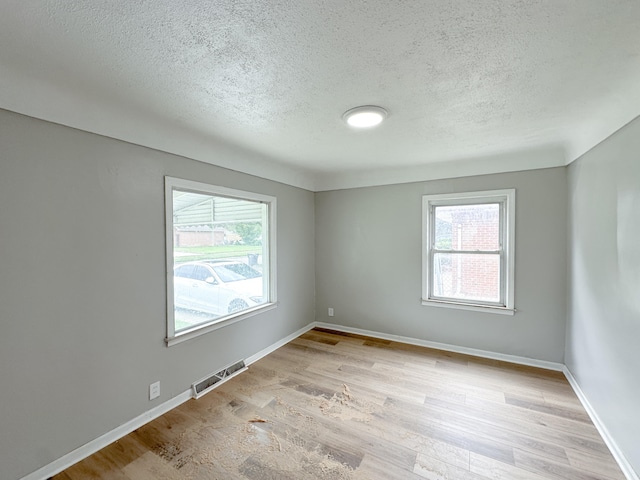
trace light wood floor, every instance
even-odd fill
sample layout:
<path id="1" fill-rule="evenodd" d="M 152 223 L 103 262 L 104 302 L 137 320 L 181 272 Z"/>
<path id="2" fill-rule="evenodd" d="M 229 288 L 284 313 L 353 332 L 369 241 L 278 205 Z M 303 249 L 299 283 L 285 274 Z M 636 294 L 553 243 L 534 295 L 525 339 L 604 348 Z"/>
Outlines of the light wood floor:
<path id="1" fill-rule="evenodd" d="M 259 361 L 243 373 L 198 400 L 189 401 L 54 477 L 58 480 L 115 479 L 119 480 L 238 479 L 268 480 L 332 479 L 420 479 L 491 480 L 594 479 L 625 480 L 623 475 L 562 373 L 548 371 L 326 330 L 312 330 Z"/>

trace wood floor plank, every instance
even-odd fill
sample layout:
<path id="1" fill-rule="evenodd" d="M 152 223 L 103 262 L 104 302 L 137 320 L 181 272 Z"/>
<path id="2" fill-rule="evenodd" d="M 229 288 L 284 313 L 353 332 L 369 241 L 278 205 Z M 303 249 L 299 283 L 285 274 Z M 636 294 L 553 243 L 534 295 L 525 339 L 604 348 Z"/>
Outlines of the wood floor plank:
<path id="1" fill-rule="evenodd" d="M 386 441 L 384 437 L 375 434 L 366 421 L 367 412 L 362 412 L 368 406 L 353 398 L 346 404 L 342 404 L 341 399 L 328 402 L 324 399 L 316 398 L 310 398 L 301 392 L 291 391 L 282 399 L 270 406 L 272 411 L 263 410 L 265 418 L 272 419 L 275 414 L 274 424 L 283 423 L 288 427 L 297 432 L 298 437 L 302 439 L 306 445 L 311 441 L 316 442 L 320 441 L 332 448 L 340 450 L 347 448 L 345 444 L 367 445 L 365 449 L 358 452 L 361 459 L 364 450 L 373 455 L 384 457 L 386 461 L 402 468 L 408 468 L 412 466 L 415 460 L 415 452 L 399 444 Z M 352 462 L 345 462 L 352 466 Z"/>
<path id="2" fill-rule="evenodd" d="M 57 480 L 73 480 L 68 475 L 66 472 L 62 472 L 56 476 Z"/>
<path id="3" fill-rule="evenodd" d="M 579 469 L 601 475 L 612 480 L 625 480 L 625 477 L 619 469 L 611 453 L 607 452 L 599 455 L 595 455 L 581 451 L 575 450 L 571 448 L 566 448 L 569 463 L 573 466 Z"/>
<path id="4" fill-rule="evenodd" d="M 199 399 L 190 400 L 54 477 L 55 480 L 213 480 L 295 480 L 412 480 L 425 479 L 486 480 L 621 480 L 625 478 L 562 373 L 351 334 L 315 328 L 251 365 L 248 370 Z"/>
<path id="5" fill-rule="evenodd" d="M 561 416 L 555 416 L 547 413 L 497 402 L 489 402 L 468 397 L 465 406 L 461 407 L 452 402 L 447 403 L 440 399 L 426 398 L 425 405 L 457 412 L 462 415 L 474 418 L 498 426 L 518 431 L 534 431 L 536 435 L 549 441 L 556 441 L 561 438 L 560 443 L 566 434 L 587 440 L 600 440 L 598 432 L 591 423 L 573 421 Z"/>
<path id="6" fill-rule="evenodd" d="M 112 462 L 106 457 L 101 450 L 81 462 L 69 468 L 65 473 L 73 480 L 92 480 L 96 479 L 111 480 L 131 480 L 120 470 L 115 468 Z"/>
<path id="7" fill-rule="evenodd" d="M 593 471 L 585 471 L 574 466 L 556 462 L 547 458 L 543 458 L 533 454 L 515 449 L 514 453 L 516 461 L 516 466 L 526 470 L 544 475 L 551 478 L 555 478 L 559 480 L 563 480 L 570 478 L 573 480 L 610 480 L 610 478 Z"/>
<path id="8" fill-rule="evenodd" d="M 147 452 L 126 465 L 122 469 L 123 473 L 131 480 L 180 480 L 184 478 L 181 474 L 152 452 Z"/>
<path id="9" fill-rule="evenodd" d="M 554 477 L 544 476 L 518 467 L 514 465 L 504 463 L 494 459 L 478 454 L 472 453 L 470 459 L 470 471 L 493 480 L 547 480 Z"/>
<path id="10" fill-rule="evenodd" d="M 465 467 L 456 466 L 427 455 L 419 454 L 414 467 L 414 472 L 424 478 L 431 480 L 487 480 L 487 477 L 471 472 L 468 465 Z"/>
<path id="11" fill-rule="evenodd" d="M 411 447 L 418 452 L 417 457 L 428 456 L 431 458 L 468 471 L 470 463 L 470 451 L 445 442 L 421 435 L 416 435 L 412 437 Z"/>
<path id="12" fill-rule="evenodd" d="M 509 463 L 514 463 L 512 446 L 492 440 L 482 436 L 471 430 L 453 427 L 441 418 L 436 422 L 432 414 L 425 414 L 413 408 L 409 404 L 390 398 L 387 404 L 388 409 L 383 414 L 393 418 L 393 423 L 405 430 L 448 443 L 457 447 L 482 454 Z"/>
<path id="13" fill-rule="evenodd" d="M 526 430 L 510 428 L 510 424 L 503 425 L 487 422 L 481 417 L 469 416 L 425 404 L 422 408 L 414 408 L 410 405 L 397 400 L 392 400 L 399 411 L 399 415 L 404 415 L 404 412 L 410 412 L 410 416 L 404 421 L 415 424 L 413 428 L 424 429 L 435 438 L 446 438 L 451 435 L 455 438 L 461 437 L 465 439 L 479 439 L 479 444 L 486 443 L 498 445 L 509 445 L 556 458 L 568 463 L 564 449 L 557 445 L 526 434 Z"/>
<path id="14" fill-rule="evenodd" d="M 504 401 L 508 404 L 540 412 L 558 416 L 569 419 L 586 423 L 591 423 L 590 418 L 585 411 L 579 411 L 575 409 L 570 409 L 557 406 L 549 405 L 544 402 L 533 401 L 529 399 L 524 399 L 515 395 L 507 394 Z"/>
<path id="15" fill-rule="evenodd" d="M 353 472 L 352 480 L 387 480 L 391 479 L 406 480 L 423 480 L 423 477 L 413 472 L 413 469 L 409 470 L 400 468 L 396 465 L 388 463 L 384 458 L 372 455 L 365 455 L 359 468 Z"/>

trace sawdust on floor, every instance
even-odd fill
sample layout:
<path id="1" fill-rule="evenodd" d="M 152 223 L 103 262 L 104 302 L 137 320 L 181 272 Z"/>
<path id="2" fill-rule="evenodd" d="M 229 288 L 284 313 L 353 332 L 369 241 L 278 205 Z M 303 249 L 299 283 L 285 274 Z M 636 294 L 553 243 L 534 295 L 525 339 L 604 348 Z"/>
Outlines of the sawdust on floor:
<path id="1" fill-rule="evenodd" d="M 165 445 L 156 452 L 178 470 L 183 478 L 187 480 L 243 477 L 242 470 L 254 472 L 258 469 L 268 478 L 311 480 L 353 480 L 353 470 L 332 457 L 320 445 L 301 436 L 298 431 L 312 437 L 317 430 L 317 425 L 313 428 L 315 420 L 279 399 L 271 403 L 271 410 L 275 418 L 285 418 L 284 425 L 291 425 L 284 430 L 277 432 L 272 431 L 273 425 L 266 414 L 259 415 L 248 408 L 227 405 L 210 409 L 210 422 L 198 424 L 180 434 L 176 442 Z M 348 397 L 343 389 L 344 399 Z"/>

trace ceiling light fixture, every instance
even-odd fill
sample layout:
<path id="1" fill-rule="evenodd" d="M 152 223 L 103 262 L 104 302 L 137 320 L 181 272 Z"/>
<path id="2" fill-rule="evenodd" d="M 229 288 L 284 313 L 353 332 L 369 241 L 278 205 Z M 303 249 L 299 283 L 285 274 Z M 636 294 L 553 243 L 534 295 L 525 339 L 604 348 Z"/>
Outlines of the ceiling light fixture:
<path id="1" fill-rule="evenodd" d="M 361 106 L 350 109 L 342 115 L 344 120 L 349 126 L 356 128 L 368 128 L 373 127 L 381 123 L 387 116 L 387 111 L 379 106 Z"/>

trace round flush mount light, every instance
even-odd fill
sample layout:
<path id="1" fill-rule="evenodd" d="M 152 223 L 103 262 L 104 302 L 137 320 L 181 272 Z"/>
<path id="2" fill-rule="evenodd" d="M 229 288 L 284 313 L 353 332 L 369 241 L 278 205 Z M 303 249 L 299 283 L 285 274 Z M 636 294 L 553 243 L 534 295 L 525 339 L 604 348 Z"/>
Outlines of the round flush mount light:
<path id="1" fill-rule="evenodd" d="M 356 128 L 368 128 L 373 127 L 381 123 L 387 116 L 387 111 L 379 106 L 361 106 L 350 109 L 342 115 L 344 120 L 349 126 Z"/>

